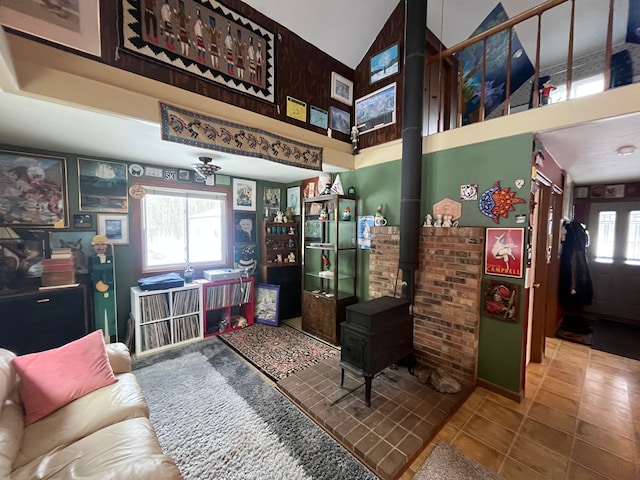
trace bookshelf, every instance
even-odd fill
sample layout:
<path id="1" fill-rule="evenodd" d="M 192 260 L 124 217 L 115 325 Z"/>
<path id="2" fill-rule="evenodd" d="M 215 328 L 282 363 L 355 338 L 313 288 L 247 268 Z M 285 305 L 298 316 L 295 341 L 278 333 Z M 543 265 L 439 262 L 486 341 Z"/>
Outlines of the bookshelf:
<path id="1" fill-rule="evenodd" d="M 131 310 L 135 323 L 135 336 L 136 354 L 140 356 L 156 352 L 177 345 L 203 339 L 202 322 L 202 287 L 198 284 L 188 284 L 184 286 L 169 289 L 144 291 L 137 287 L 131 287 Z"/>
<path id="2" fill-rule="evenodd" d="M 232 331 L 254 323 L 254 281 L 252 277 L 202 283 L 203 307 L 203 326 L 204 338 Z M 246 319 L 246 324 L 242 319 Z"/>

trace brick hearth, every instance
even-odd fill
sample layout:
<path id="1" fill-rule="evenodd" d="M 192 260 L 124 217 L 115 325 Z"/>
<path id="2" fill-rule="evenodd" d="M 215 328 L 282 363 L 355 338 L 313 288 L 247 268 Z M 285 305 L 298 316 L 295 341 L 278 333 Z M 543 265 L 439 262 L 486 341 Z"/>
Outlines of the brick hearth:
<path id="1" fill-rule="evenodd" d="M 420 252 L 419 267 L 415 279 L 414 330 L 415 353 L 419 366 L 440 367 L 465 384 L 475 384 L 477 373 L 479 314 L 480 308 L 484 228 L 442 228 L 422 227 L 420 234 Z M 372 227 L 371 236 L 369 299 L 386 295 L 399 296 L 401 291 L 400 278 L 397 285 L 400 232 L 399 226 Z"/>

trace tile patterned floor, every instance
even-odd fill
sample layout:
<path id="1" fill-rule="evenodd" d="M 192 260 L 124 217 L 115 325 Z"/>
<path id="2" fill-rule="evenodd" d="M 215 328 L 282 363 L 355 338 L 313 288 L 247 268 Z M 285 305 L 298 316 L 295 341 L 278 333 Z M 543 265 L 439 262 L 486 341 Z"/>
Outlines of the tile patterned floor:
<path id="1" fill-rule="evenodd" d="M 395 476 L 401 480 L 410 480 L 440 440 L 445 440 L 466 454 L 509 480 L 640 480 L 640 361 L 620 357 L 554 338 L 547 338 L 545 361 L 539 364 L 532 363 L 527 368 L 525 398 L 520 404 L 482 388 L 478 387 L 440 428 L 431 431 L 436 434 L 426 446 L 417 452 L 410 464 Z M 408 436 L 401 428 L 406 428 L 407 422 L 389 417 L 380 422 L 380 414 L 388 414 L 388 410 L 374 401 L 372 414 L 364 418 L 364 394 L 361 388 L 352 401 L 352 421 L 341 424 L 341 431 L 349 430 L 345 436 L 354 447 L 350 448 L 357 456 L 370 446 L 372 431 L 396 450 L 402 451 L 401 442 Z M 392 471 L 378 469 L 376 473 L 382 478 L 391 478 Z M 374 397 L 379 379 L 374 379 Z M 396 403 L 406 394 L 397 394 Z M 329 369 L 331 379 L 337 374 Z"/>
<path id="2" fill-rule="evenodd" d="M 540 364 L 530 364 L 527 368 L 526 399 L 520 404 L 481 388 L 476 389 L 452 418 L 447 422 L 429 445 L 401 476 L 400 480 L 409 480 L 442 438 L 508 480 L 540 480 L 544 479 L 573 480 L 640 480 L 640 362 L 593 350 L 588 347 L 552 338 L 547 340 L 546 359 Z"/>

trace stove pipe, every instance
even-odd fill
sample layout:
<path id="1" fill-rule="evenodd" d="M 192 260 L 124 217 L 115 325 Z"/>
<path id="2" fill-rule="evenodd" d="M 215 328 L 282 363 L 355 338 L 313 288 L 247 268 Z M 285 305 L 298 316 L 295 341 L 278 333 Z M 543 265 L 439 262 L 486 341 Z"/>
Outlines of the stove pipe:
<path id="1" fill-rule="evenodd" d="M 419 245 L 422 168 L 422 137 L 424 80 L 427 0 L 405 0 L 405 32 L 402 149 L 400 240 L 399 267 L 402 271 L 402 297 L 411 299 L 413 304 L 414 284 L 414 275 L 419 265 Z"/>

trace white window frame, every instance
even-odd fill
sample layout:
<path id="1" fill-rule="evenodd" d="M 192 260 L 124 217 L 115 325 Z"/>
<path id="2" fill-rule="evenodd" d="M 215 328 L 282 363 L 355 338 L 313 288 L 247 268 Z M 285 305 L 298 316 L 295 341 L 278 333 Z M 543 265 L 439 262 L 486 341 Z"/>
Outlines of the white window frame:
<path id="1" fill-rule="evenodd" d="M 591 243 L 589 248 L 590 252 L 590 258 L 597 263 L 606 264 L 612 264 L 634 266 L 640 266 L 640 262 L 635 259 L 628 259 L 629 227 L 629 220 L 631 212 L 636 212 L 640 210 L 640 206 L 638 202 L 619 202 L 615 201 L 609 203 L 599 202 L 590 204 L 590 221 L 589 228 Z M 606 257 L 597 257 L 598 245 L 599 213 L 606 211 L 612 211 L 616 213 L 616 218 L 614 228 L 614 245 L 612 258 Z"/>
<path id="2" fill-rule="evenodd" d="M 229 266 L 230 260 L 230 250 L 229 239 L 231 218 L 230 220 L 229 196 L 226 192 L 216 191 L 210 191 L 191 190 L 153 186 L 145 186 L 146 194 L 141 201 L 140 210 L 141 208 L 141 237 L 142 269 L 143 273 L 173 271 L 186 268 L 185 262 L 159 265 L 148 265 L 147 260 L 147 234 L 146 229 L 147 219 L 146 204 L 145 200 L 147 196 L 157 194 L 171 196 L 175 196 L 181 198 L 194 198 L 224 200 L 224 205 L 221 210 L 222 220 L 221 218 L 222 231 L 220 237 L 221 261 L 194 262 L 188 261 L 192 267 L 205 267 L 216 268 Z M 184 247 L 185 253 L 188 248 L 189 239 L 187 235 Z M 203 239 L 204 243 L 208 239 Z"/>

